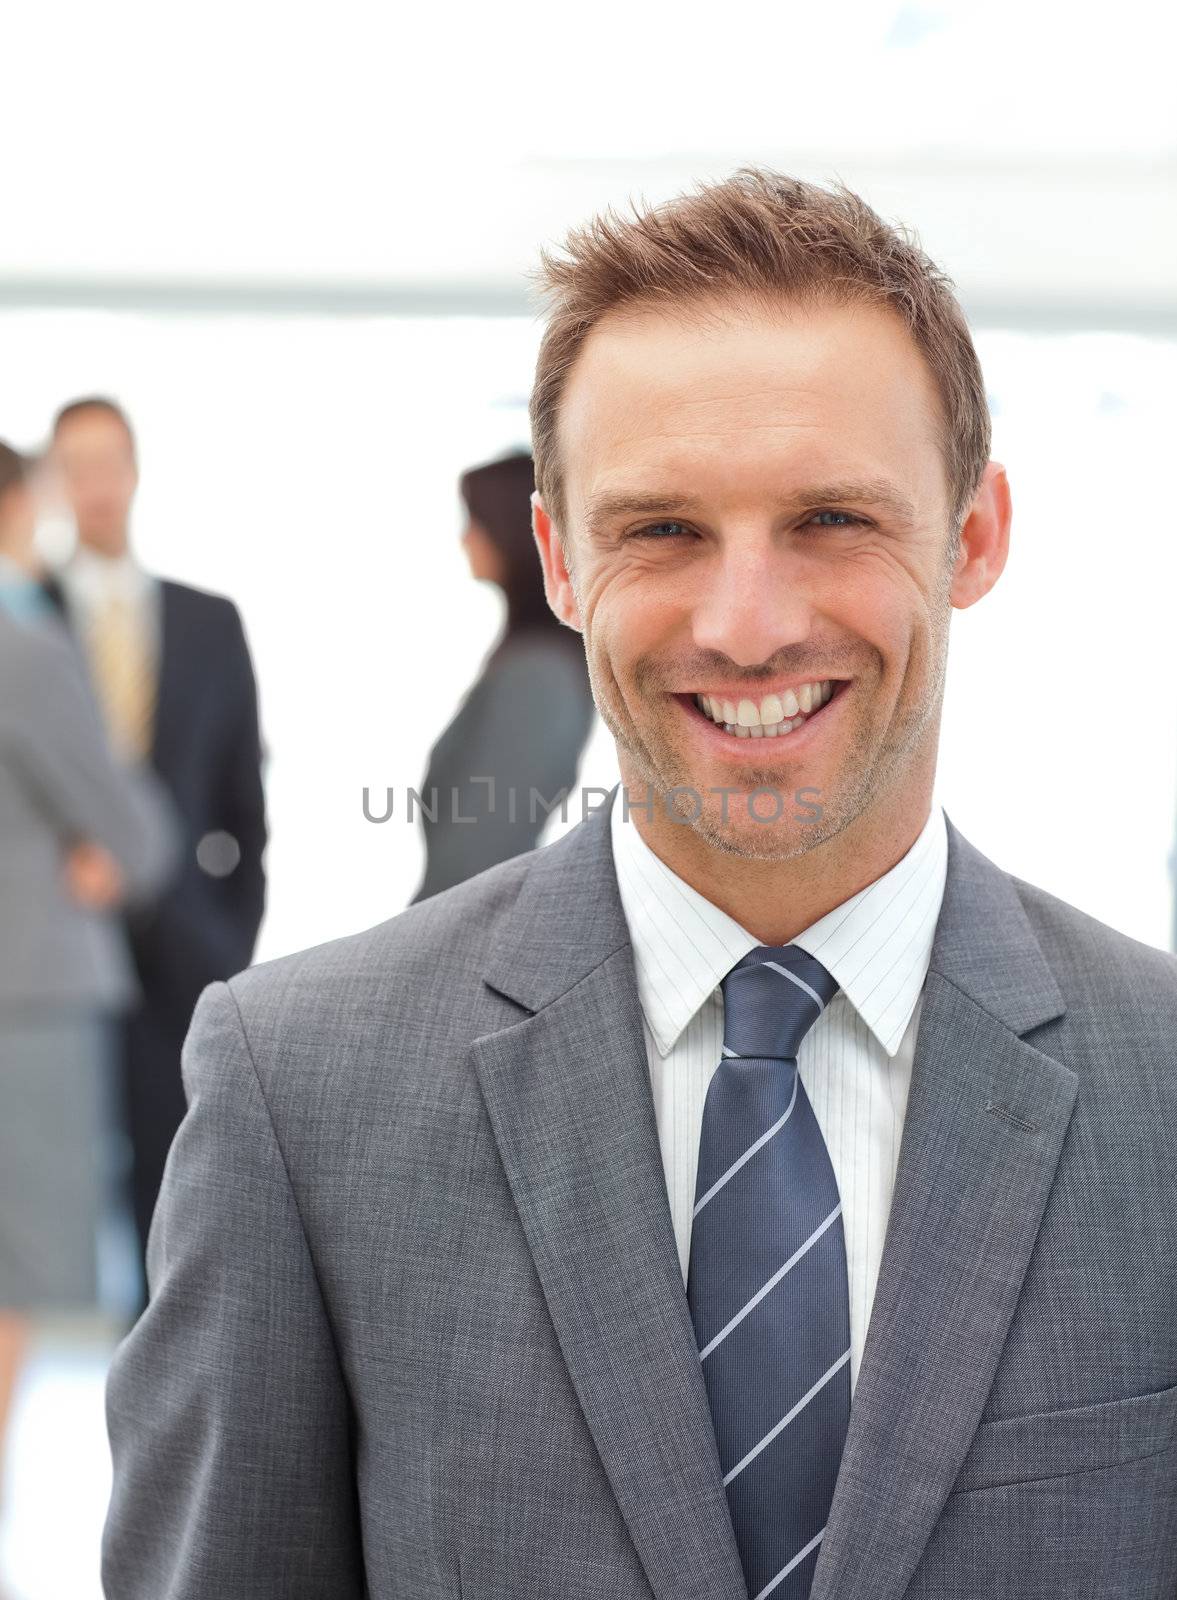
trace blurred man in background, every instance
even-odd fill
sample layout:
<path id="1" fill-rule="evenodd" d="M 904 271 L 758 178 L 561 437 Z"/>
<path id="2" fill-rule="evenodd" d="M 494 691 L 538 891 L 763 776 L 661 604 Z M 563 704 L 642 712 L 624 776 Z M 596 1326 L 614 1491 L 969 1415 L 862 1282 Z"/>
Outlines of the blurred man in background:
<path id="1" fill-rule="evenodd" d="M 132 1150 L 132 1203 L 143 1252 L 167 1153 L 185 1109 L 179 1052 L 196 1000 L 204 987 L 249 965 L 263 913 L 265 890 L 263 859 L 266 831 L 256 684 L 240 617 L 231 600 L 146 573 L 129 548 L 129 521 L 138 479 L 135 439 L 127 416 L 113 400 L 90 396 L 63 407 L 53 424 L 52 455 L 77 528 L 77 550 L 60 575 L 59 598 L 84 647 L 111 739 L 126 759 L 148 759 L 173 797 L 184 829 L 180 876 L 150 914 L 134 917 L 129 929 L 144 999 L 128 1020 L 124 1061 L 124 1104 Z"/>

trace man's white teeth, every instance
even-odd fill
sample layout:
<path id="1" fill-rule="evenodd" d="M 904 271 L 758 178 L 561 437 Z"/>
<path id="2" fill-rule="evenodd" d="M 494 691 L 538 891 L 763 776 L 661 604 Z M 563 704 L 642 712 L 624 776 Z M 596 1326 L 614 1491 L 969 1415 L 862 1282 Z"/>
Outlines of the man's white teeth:
<path id="1" fill-rule="evenodd" d="M 832 679 L 799 686 L 797 690 L 788 689 L 781 695 L 771 694 L 757 702 L 746 698 L 735 702 L 708 696 L 695 695 L 695 703 L 709 718 L 737 736 L 757 738 L 779 736 L 801 725 L 807 715 L 823 706 L 831 697 L 833 690 Z"/>

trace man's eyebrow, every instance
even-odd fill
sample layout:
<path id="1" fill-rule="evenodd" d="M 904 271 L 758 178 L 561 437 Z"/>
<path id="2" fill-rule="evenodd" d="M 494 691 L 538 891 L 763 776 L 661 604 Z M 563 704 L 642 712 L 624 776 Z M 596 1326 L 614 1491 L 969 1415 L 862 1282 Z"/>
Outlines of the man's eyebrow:
<path id="1" fill-rule="evenodd" d="M 909 522 L 915 520 L 915 511 L 911 502 L 886 480 L 876 479 L 822 484 L 805 487 L 787 496 L 783 503 L 800 508 L 835 507 L 851 503 L 874 506 L 887 511 L 897 518 Z M 604 493 L 591 497 L 586 505 L 585 522 L 590 533 L 619 517 L 634 515 L 657 515 L 666 517 L 698 511 L 703 503 L 698 497 L 671 493 Z"/>
<path id="2" fill-rule="evenodd" d="M 702 502 L 698 497 L 671 493 L 603 493 L 590 497 L 585 508 L 585 527 L 591 532 L 620 517 L 634 515 L 668 515 L 687 514 L 700 509 Z"/>
<path id="3" fill-rule="evenodd" d="M 915 509 L 912 503 L 891 484 L 885 480 L 878 479 L 822 484 L 804 488 L 789 498 L 791 502 L 803 508 L 836 508 L 849 503 L 874 506 L 888 511 L 899 519 L 910 521 L 915 520 Z"/>

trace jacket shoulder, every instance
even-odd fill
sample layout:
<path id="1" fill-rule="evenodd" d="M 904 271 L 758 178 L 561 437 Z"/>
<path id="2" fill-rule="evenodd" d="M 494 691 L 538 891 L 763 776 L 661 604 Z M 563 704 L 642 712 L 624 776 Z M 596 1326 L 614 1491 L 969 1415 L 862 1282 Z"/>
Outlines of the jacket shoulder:
<path id="1" fill-rule="evenodd" d="M 63 626 L 55 620 L 34 626 L 27 626 L 0 618 L 0 671 L 4 684 L 4 694 L 0 699 L 0 709 L 9 708 L 30 698 L 41 707 L 46 687 L 68 678 L 85 682 L 84 668 L 74 643 Z"/>
<path id="2" fill-rule="evenodd" d="M 1094 1002 L 1128 1020 L 1142 1015 L 1145 1025 L 1155 1030 L 1159 1015 L 1177 1020 L 1177 956 L 1130 936 L 1039 887 L 1011 875 L 1010 879 L 1070 1005 L 1073 1001 Z"/>
<path id="3" fill-rule="evenodd" d="M 240 626 L 240 612 L 235 602 L 225 594 L 162 577 L 159 581 L 167 602 L 183 613 L 199 619 L 205 624 L 215 621 Z"/>
<path id="4" fill-rule="evenodd" d="M 530 851 L 492 867 L 472 878 L 408 907 L 372 928 L 254 966 L 228 981 L 250 1044 L 289 1041 L 296 1050 L 299 1042 L 327 1032 L 363 1043 L 356 1024 L 366 1020 L 375 1030 L 394 1030 L 394 1043 L 411 1027 L 435 1036 L 468 1037 L 486 1003 L 481 974 L 484 957 L 515 900 L 527 870 Z"/>

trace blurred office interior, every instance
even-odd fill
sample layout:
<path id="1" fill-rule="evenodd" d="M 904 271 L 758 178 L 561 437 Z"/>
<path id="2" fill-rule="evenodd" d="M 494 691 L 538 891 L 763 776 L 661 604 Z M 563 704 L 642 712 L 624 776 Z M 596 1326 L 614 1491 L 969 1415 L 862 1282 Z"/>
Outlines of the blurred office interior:
<path id="1" fill-rule="evenodd" d="M 1016 508 L 1011 560 L 992 595 L 954 620 L 937 795 L 956 825 L 996 862 L 1151 945 L 1174 944 L 1173 850 L 1177 795 L 1177 508 L 1167 479 L 1177 430 L 1177 118 L 1169 80 L 1177 25 L 1168 7 L 1130 0 L 1089 28 L 1071 8 L 1017 4 L 843 4 L 828 10 L 733 4 L 718 14 L 604 4 L 588 12 L 513 5 L 458 14 L 355 4 L 318 8 L 204 6 L 194 14 L 119 0 L 106 7 L 28 6 L 5 20 L 11 62 L 0 112 L 9 158 L 0 274 L 0 436 L 36 450 L 61 402 L 94 391 L 116 396 L 136 423 L 142 475 L 133 528 L 141 560 L 155 571 L 231 595 L 243 614 L 259 682 L 271 837 L 261 960 L 380 921 L 405 906 L 421 873 L 420 829 L 406 818 L 406 796 L 500 625 L 500 597 L 465 572 L 456 479 L 468 465 L 527 443 L 526 401 L 539 332 L 527 287 L 537 248 L 604 205 L 665 196 L 751 161 L 858 189 L 885 217 L 905 219 L 955 280 L 973 324 Z M 93 1600 L 108 1473 L 101 1382 L 118 1311 L 43 1328 L 19 1397 L 0 1525 L 0 1566 L 14 1600 Z M 607 788 L 616 774 L 610 741 L 598 722 L 579 781 Z M 47 517 L 39 534 L 50 557 L 69 551 L 69 524 Z"/>

